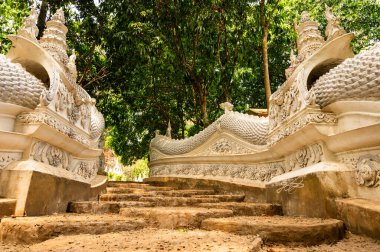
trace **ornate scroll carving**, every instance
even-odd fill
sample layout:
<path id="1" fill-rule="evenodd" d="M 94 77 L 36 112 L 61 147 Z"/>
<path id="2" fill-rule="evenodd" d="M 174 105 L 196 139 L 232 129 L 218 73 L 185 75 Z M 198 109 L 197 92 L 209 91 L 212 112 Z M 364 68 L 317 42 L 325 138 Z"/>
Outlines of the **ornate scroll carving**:
<path id="1" fill-rule="evenodd" d="M 169 165 L 155 166 L 150 168 L 150 176 L 201 176 L 222 177 L 240 179 L 244 179 L 260 181 L 270 181 L 273 177 L 284 173 L 283 162 L 272 162 L 274 163 L 250 164 L 183 164 Z"/>
<path id="2" fill-rule="evenodd" d="M 202 152 L 202 154 L 211 155 L 216 155 L 235 154 L 245 154 L 254 152 L 251 149 L 247 148 L 240 144 L 227 138 L 222 138 L 218 140 L 213 144 L 204 152 Z"/>
<path id="3" fill-rule="evenodd" d="M 357 163 L 355 172 L 356 176 L 356 180 L 358 184 L 362 186 L 373 187 L 378 187 L 380 184 L 380 156 L 378 155 L 364 155 L 359 158 Z"/>
<path id="4" fill-rule="evenodd" d="M 355 171 L 355 177 L 357 184 L 361 186 L 371 187 L 378 187 L 380 184 L 380 155 L 378 150 L 374 152 L 364 152 L 344 154 L 339 157 L 340 162 L 344 163 L 354 171 Z"/>
<path id="5" fill-rule="evenodd" d="M 300 149 L 299 149 L 294 153 L 287 157 L 287 165 L 288 171 L 296 170 L 302 168 L 318 163 L 322 161 L 323 151 L 323 147 L 319 144 L 313 144 L 315 145 L 306 146 Z"/>
<path id="6" fill-rule="evenodd" d="M 64 125 L 58 121 L 58 120 L 44 112 L 33 112 L 29 113 L 21 113 L 21 114 L 17 116 L 17 122 L 20 123 L 29 124 L 42 123 L 47 125 L 57 130 L 62 133 L 79 142 L 85 145 L 90 145 L 90 141 L 89 141 L 88 137 L 83 134 L 78 133 L 72 128 Z"/>
<path id="7" fill-rule="evenodd" d="M 69 160 L 70 156 L 67 153 L 60 149 L 44 142 L 43 142 L 38 141 L 33 144 L 31 154 L 30 152 L 30 157 L 31 157 L 36 161 L 50 165 L 55 167 L 64 169 L 68 170 L 69 164 Z"/>
<path id="8" fill-rule="evenodd" d="M 42 141 L 35 141 L 32 147 L 30 154 L 30 158 L 36 161 L 55 167 L 59 169 L 64 169 L 78 175 L 84 179 L 89 180 L 95 176 L 97 172 L 99 164 L 99 160 L 87 160 L 77 159 L 69 154 L 69 153 L 59 148 Z"/>
<path id="9" fill-rule="evenodd" d="M 315 123 L 320 124 L 335 124 L 337 123 L 337 119 L 335 115 L 331 113 L 317 113 L 313 112 L 315 113 L 309 113 L 305 115 L 298 118 L 293 122 L 280 128 L 279 128 L 272 132 L 268 140 L 268 145 L 270 146 L 274 144 L 288 136 L 293 134 L 303 128 L 309 124 Z"/>
<path id="10" fill-rule="evenodd" d="M 57 69 L 53 69 L 52 72 L 52 76 L 50 76 L 51 80 L 50 81 L 50 87 L 48 90 L 44 90 L 44 92 L 42 92 L 40 99 L 40 104 L 43 106 L 48 106 L 53 100 L 55 96 L 56 95 L 61 82 L 61 81 L 58 70 Z"/>
<path id="11" fill-rule="evenodd" d="M 20 160 L 22 156 L 22 153 L 17 152 L 0 152 L 0 169 L 2 169 L 6 167 L 7 165 L 13 161 Z"/>

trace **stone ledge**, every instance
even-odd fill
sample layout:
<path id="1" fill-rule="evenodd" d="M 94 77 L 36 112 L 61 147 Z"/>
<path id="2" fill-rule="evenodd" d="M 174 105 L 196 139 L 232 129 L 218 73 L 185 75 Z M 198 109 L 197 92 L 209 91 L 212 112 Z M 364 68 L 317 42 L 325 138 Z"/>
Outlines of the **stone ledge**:
<path id="1" fill-rule="evenodd" d="M 31 244 L 44 241 L 61 235 L 88 234 L 101 234 L 115 232 L 135 230 L 145 227 L 145 224 L 143 220 L 135 218 L 126 218 L 122 216 L 114 215 L 63 215 L 40 217 L 28 217 L 8 218 L 2 219 L 0 226 L 0 241 L 4 243 Z"/>
<path id="2" fill-rule="evenodd" d="M 363 199 L 354 199 L 342 199 L 336 200 L 339 218 L 343 220 L 349 230 L 353 233 L 360 234 L 364 234 L 376 239 L 380 239 L 380 201 L 376 201 Z"/>
<path id="3" fill-rule="evenodd" d="M 311 218 L 280 216 L 272 216 L 268 217 L 256 216 L 238 216 L 240 217 L 224 218 L 212 218 L 202 221 L 201 228 L 207 230 L 217 230 L 242 235 L 259 235 L 264 241 L 273 242 L 284 244 L 316 245 L 316 244 L 336 242 L 344 237 L 344 224 L 341 220 Z"/>

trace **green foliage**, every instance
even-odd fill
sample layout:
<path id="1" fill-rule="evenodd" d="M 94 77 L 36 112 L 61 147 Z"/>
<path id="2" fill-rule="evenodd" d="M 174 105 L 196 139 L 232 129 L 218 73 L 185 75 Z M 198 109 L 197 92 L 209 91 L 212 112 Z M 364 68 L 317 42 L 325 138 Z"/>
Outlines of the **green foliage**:
<path id="1" fill-rule="evenodd" d="M 139 160 L 138 160 L 131 166 L 132 168 L 131 176 L 132 180 L 137 180 L 143 178 L 145 178 L 149 176 L 149 172 L 148 163 L 147 159 L 141 159 Z"/>
<path id="2" fill-rule="evenodd" d="M 0 3 L 0 53 L 4 54 L 8 51 L 11 45 L 10 41 L 7 39 L 7 35 L 11 34 L 15 34 L 18 28 L 22 26 L 23 22 L 23 17 L 29 14 L 28 5 L 28 1 L 1 0 Z"/>
<path id="3" fill-rule="evenodd" d="M 107 175 L 107 180 L 110 181 L 132 181 L 132 180 L 128 178 L 128 177 L 123 174 L 116 174 L 112 172 L 108 172 Z"/>
<path id="4" fill-rule="evenodd" d="M 109 181 L 136 181 L 140 180 L 149 176 L 148 160 L 146 159 L 140 159 L 133 163 L 132 165 L 123 167 L 123 174 L 116 174 L 112 172 L 107 172 L 107 177 Z"/>

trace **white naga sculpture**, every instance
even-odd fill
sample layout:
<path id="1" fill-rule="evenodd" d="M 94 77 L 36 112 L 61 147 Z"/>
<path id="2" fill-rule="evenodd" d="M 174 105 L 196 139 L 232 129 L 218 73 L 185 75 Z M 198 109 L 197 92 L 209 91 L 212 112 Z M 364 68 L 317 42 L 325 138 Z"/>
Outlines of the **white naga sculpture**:
<path id="1" fill-rule="evenodd" d="M 36 37 L 39 31 L 36 26 L 37 14 L 33 7 L 29 17 L 25 18 L 24 26 L 18 31 L 17 35 L 10 35 L 9 39 L 14 43 L 7 56 L 0 54 L 0 197 L 17 198 L 16 214 L 22 214 L 26 211 L 31 214 L 38 214 L 61 211 L 68 206 L 66 201 L 89 197 L 85 195 L 90 188 L 90 183 L 97 174 L 102 147 L 99 143 L 101 135 L 104 129 L 104 118 L 95 106 L 95 102 L 83 88 L 76 84 L 77 72 L 75 62 L 75 51 L 69 58 L 67 54 L 66 34 L 67 30 L 62 9 L 58 10 L 47 24 L 42 38 L 38 41 Z M 51 176 L 54 183 L 50 181 L 49 189 L 42 192 L 32 192 L 33 185 L 41 181 L 35 181 L 36 175 L 31 178 L 26 178 L 26 171 L 35 172 Z M 47 192 L 54 192 L 55 196 L 51 198 L 52 205 L 56 204 L 59 208 L 40 206 L 46 210 L 35 209 L 39 203 L 33 202 L 30 196 L 32 193 L 39 194 L 42 199 Z M 77 196 L 72 192 L 73 188 L 77 188 Z"/>
<path id="2" fill-rule="evenodd" d="M 187 139 L 177 140 L 158 135 L 152 140 L 150 148 L 150 167 L 151 177 L 172 177 L 201 178 L 244 182 L 265 186 L 308 174 L 320 174 L 327 171 L 342 174 L 338 182 L 336 176 L 329 179 L 335 183 L 345 185 L 346 189 L 356 197 L 369 197 L 380 199 L 379 193 L 369 193 L 368 190 L 380 186 L 380 44 L 376 44 L 371 48 L 355 56 L 349 46 L 354 34 L 346 33 L 339 25 L 339 20 L 332 14 L 331 9 L 327 7 L 326 16 L 328 23 L 325 40 L 318 29 L 319 24 L 311 20 L 306 11 L 302 13 L 300 23 L 295 25 L 298 36 L 297 44 L 298 56 L 291 55 L 291 67 L 286 71 L 287 79 L 271 97 L 269 117 L 257 117 L 229 111 L 228 106 L 222 105 L 226 113 L 205 129 L 196 135 Z M 357 184 L 350 181 L 356 180 Z"/>

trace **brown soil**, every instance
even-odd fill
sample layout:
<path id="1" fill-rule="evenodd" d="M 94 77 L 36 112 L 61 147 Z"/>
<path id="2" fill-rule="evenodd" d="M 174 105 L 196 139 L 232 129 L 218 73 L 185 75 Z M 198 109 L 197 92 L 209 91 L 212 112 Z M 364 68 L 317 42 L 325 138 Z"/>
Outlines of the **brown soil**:
<path id="1" fill-rule="evenodd" d="M 317 246 L 306 247 L 292 246 L 283 246 L 269 245 L 263 246 L 263 251 L 272 252 L 350 252 L 348 251 L 357 252 L 371 252 L 380 251 L 380 241 L 376 240 L 366 237 L 352 234 L 348 233 L 344 239 L 335 244 L 325 244 Z"/>
<path id="2" fill-rule="evenodd" d="M 122 232 L 99 235 L 85 235 L 63 236 L 30 246 L 13 246 L 0 244 L 0 251 L 9 252 L 61 251 L 89 251 L 93 252 L 104 251 L 213 251 L 217 252 L 221 251 L 249 251 L 254 248 L 255 241 L 255 237 L 249 236 L 239 236 L 216 231 L 188 230 L 184 229 L 172 230 L 161 230 L 149 228 L 136 231 Z M 340 252 L 346 251 L 365 252 L 380 251 L 380 241 L 365 237 L 356 235 L 348 234 L 346 238 L 336 244 L 307 247 L 291 246 L 265 245 L 261 251 L 266 252 Z"/>
<path id="3" fill-rule="evenodd" d="M 199 230 L 189 230 L 183 229 L 173 230 L 155 229 L 150 228 L 136 231 L 122 232 L 99 235 L 88 235 L 62 236 L 37 244 L 28 247 L 24 246 L 13 247 L 0 245 L 0 251 L 4 251 L 8 252 L 13 251 L 21 252 L 50 251 L 117 251 L 181 251 L 212 251 L 216 252 L 229 251 L 243 252 L 246 251 L 253 251 L 253 247 L 255 243 L 255 237 L 249 236 L 238 236 L 216 231 L 211 232 Z"/>

